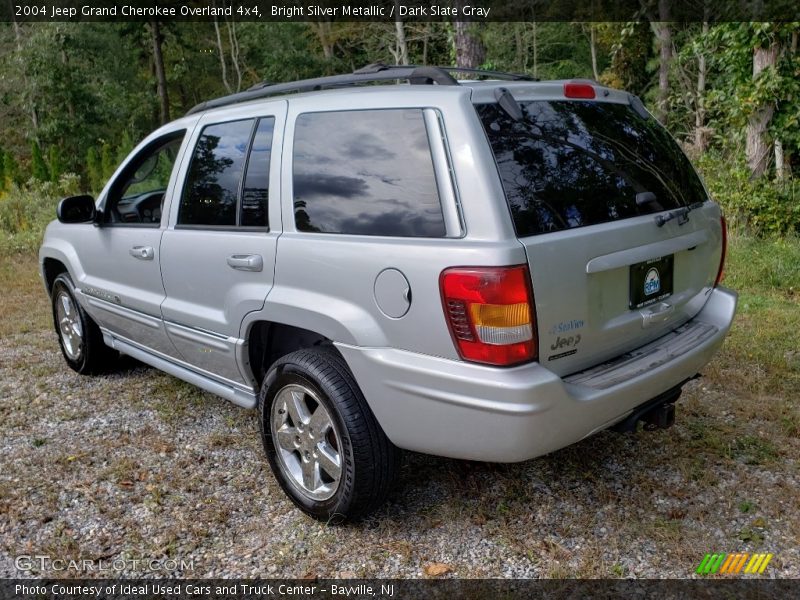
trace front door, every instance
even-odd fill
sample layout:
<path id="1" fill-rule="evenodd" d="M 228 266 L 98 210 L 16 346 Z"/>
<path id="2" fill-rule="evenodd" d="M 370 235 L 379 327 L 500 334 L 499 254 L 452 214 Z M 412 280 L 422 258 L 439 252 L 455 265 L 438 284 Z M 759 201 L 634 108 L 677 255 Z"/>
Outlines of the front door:
<path id="1" fill-rule="evenodd" d="M 87 231 L 80 241 L 82 265 L 86 274 L 77 283 L 88 311 L 101 327 L 139 346 L 173 357 L 178 354 L 166 333 L 161 317 L 160 308 L 165 296 L 159 261 L 159 251 L 162 234 L 162 215 L 175 187 L 174 168 L 186 131 L 182 129 L 154 139 L 128 160 L 125 166 L 106 188 L 105 197 L 101 199 L 102 212 L 101 223 Z"/>
<path id="2" fill-rule="evenodd" d="M 280 156 L 280 141 L 286 110 L 285 100 L 260 109 L 257 116 L 248 115 L 220 122 L 206 117 L 198 124 L 179 204 L 171 213 L 170 224 L 161 241 L 161 268 L 166 294 L 161 310 L 168 334 L 185 361 L 207 373 L 228 381 L 249 384 L 236 360 L 237 348 L 243 343 L 240 327 L 246 313 L 261 309 L 272 286 L 277 238 L 280 234 L 279 179 L 279 161 L 270 159 Z M 275 209 L 270 211 L 270 196 Z"/>

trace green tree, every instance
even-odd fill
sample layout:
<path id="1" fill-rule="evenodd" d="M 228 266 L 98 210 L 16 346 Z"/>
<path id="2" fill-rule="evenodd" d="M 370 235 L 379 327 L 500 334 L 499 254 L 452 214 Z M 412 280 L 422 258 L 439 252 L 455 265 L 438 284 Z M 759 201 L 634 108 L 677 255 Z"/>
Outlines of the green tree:
<path id="1" fill-rule="evenodd" d="M 125 130 L 122 134 L 119 144 L 117 148 L 116 157 L 117 164 L 120 164 L 130 153 L 133 149 L 135 145 L 128 130 Z"/>
<path id="2" fill-rule="evenodd" d="M 43 157 L 39 144 L 35 141 L 31 143 L 31 176 L 36 179 L 43 182 L 45 181 L 49 181 L 50 177 L 47 165 Z"/>
<path id="3" fill-rule="evenodd" d="M 708 98 L 708 103 L 718 131 L 725 131 L 730 145 L 744 147 L 749 170 L 754 178 L 765 175 L 776 165 L 772 152 L 776 142 L 780 142 L 781 168 L 785 173 L 792 156 L 800 151 L 800 60 L 797 53 L 796 42 L 800 23 L 724 23 L 711 28 L 710 39 L 722 50 L 709 57 L 712 81 Z M 742 153 L 738 147 L 735 152 Z"/>
<path id="4" fill-rule="evenodd" d="M 104 180 L 99 156 L 94 146 L 91 146 L 86 153 L 86 171 L 89 188 L 95 192 L 99 192 L 102 188 L 104 184 Z"/>
<path id="5" fill-rule="evenodd" d="M 103 183 L 109 179 L 115 170 L 117 165 L 113 151 L 111 147 L 108 143 L 104 143 L 101 148 L 100 161 L 100 165 L 101 179 Z"/>
<path id="6" fill-rule="evenodd" d="M 647 23 L 635 22 L 626 23 L 607 23 L 598 29 L 598 40 L 611 47 L 611 63 L 608 69 L 601 73 L 600 80 L 605 84 L 619 89 L 623 89 L 642 97 L 651 85 L 653 77 L 648 70 L 648 63 L 654 54 L 652 40 L 652 33 Z"/>
<path id="7" fill-rule="evenodd" d="M 51 181 L 57 183 L 61 175 L 65 173 L 66 169 L 65 168 L 63 156 L 60 147 L 56 145 L 51 145 L 48 150 L 48 165 Z"/>
<path id="8" fill-rule="evenodd" d="M 3 166 L 4 180 L 6 184 L 11 183 L 20 183 L 20 173 L 19 166 L 13 155 L 9 152 L 5 152 L 3 160 Z"/>

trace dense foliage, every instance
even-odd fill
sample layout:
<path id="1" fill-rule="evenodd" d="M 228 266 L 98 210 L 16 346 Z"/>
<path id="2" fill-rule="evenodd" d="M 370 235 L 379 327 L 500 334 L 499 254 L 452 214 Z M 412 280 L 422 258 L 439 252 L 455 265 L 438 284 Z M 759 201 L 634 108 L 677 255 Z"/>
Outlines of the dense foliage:
<path id="1" fill-rule="evenodd" d="M 237 23 L 225 21 L 214 23 L 0 23 L 0 123 L 0 225 L 11 234 L 42 228 L 38 217 L 43 195 L 76 188 L 97 192 L 136 142 L 164 121 L 179 116 L 202 100 L 244 89 L 262 80 L 275 82 L 349 71 L 377 60 L 388 63 L 449 64 L 470 56 L 484 67 L 531 74 L 541 78 L 591 78 L 639 94 L 678 139 L 701 170 L 713 195 L 724 204 L 733 224 L 760 233 L 783 234 L 800 231 L 800 208 L 796 178 L 800 148 L 800 54 L 798 48 L 799 23 L 583 23 L 545 22 L 493 23 L 462 28 L 450 23 L 408 23 L 399 28 L 393 23 Z M 478 52 L 459 52 L 467 35 Z M 52 215 L 51 205 L 41 215 Z"/>

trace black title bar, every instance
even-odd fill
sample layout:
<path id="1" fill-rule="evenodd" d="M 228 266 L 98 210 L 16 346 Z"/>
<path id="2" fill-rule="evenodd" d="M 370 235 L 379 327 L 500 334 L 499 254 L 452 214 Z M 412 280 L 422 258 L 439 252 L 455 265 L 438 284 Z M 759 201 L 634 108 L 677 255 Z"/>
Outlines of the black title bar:
<path id="1" fill-rule="evenodd" d="M 399 19 L 408 22 L 441 21 L 594 21 L 671 21 L 675 22 L 768 21 L 788 22 L 800 20 L 800 2 L 793 0 L 443 0 L 271 0 L 143 0 L 114 1 L 106 0 L 0 0 L 0 22 L 161 21 L 198 21 L 229 20 L 258 22 L 305 21 L 376 21 L 392 22 Z"/>
<path id="2" fill-rule="evenodd" d="M 217 600 L 259 599 L 332 600 L 481 599 L 513 599 L 633 598 L 684 599 L 751 598 L 777 600 L 796 597 L 796 582 L 791 580 L 708 578 L 691 580 L 491 580 L 428 579 L 423 580 L 395 579 L 355 580 L 224 580 L 128 579 L 0 580 L 0 598 L 7 600 L 36 598 L 40 600 L 148 600 L 154 598 L 161 600 L 183 600 L 203 598 Z"/>

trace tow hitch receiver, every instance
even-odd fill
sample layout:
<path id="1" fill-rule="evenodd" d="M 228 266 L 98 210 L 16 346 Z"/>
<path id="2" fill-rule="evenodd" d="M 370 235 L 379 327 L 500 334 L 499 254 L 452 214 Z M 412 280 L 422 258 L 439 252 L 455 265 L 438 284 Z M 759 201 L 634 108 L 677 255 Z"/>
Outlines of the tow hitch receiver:
<path id="1" fill-rule="evenodd" d="M 675 407 L 674 403 L 664 403 L 652 409 L 643 415 L 641 420 L 644 422 L 644 430 L 653 431 L 657 429 L 665 429 L 670 427 L 674 424 L 675 416 Z"/>
<path id="2" fill-rule="evenodd" d="M 644 430 L 651 431 L 669 428 L 674 424 L 675 416 L 675 403 L 681 394 L 681 388 L 683 383 L 663 393 L 638 407 L 626 418 L 614 425 L 611 429 L 618 432 L 636 432 L 640 420 L 644 423 Z"/>

